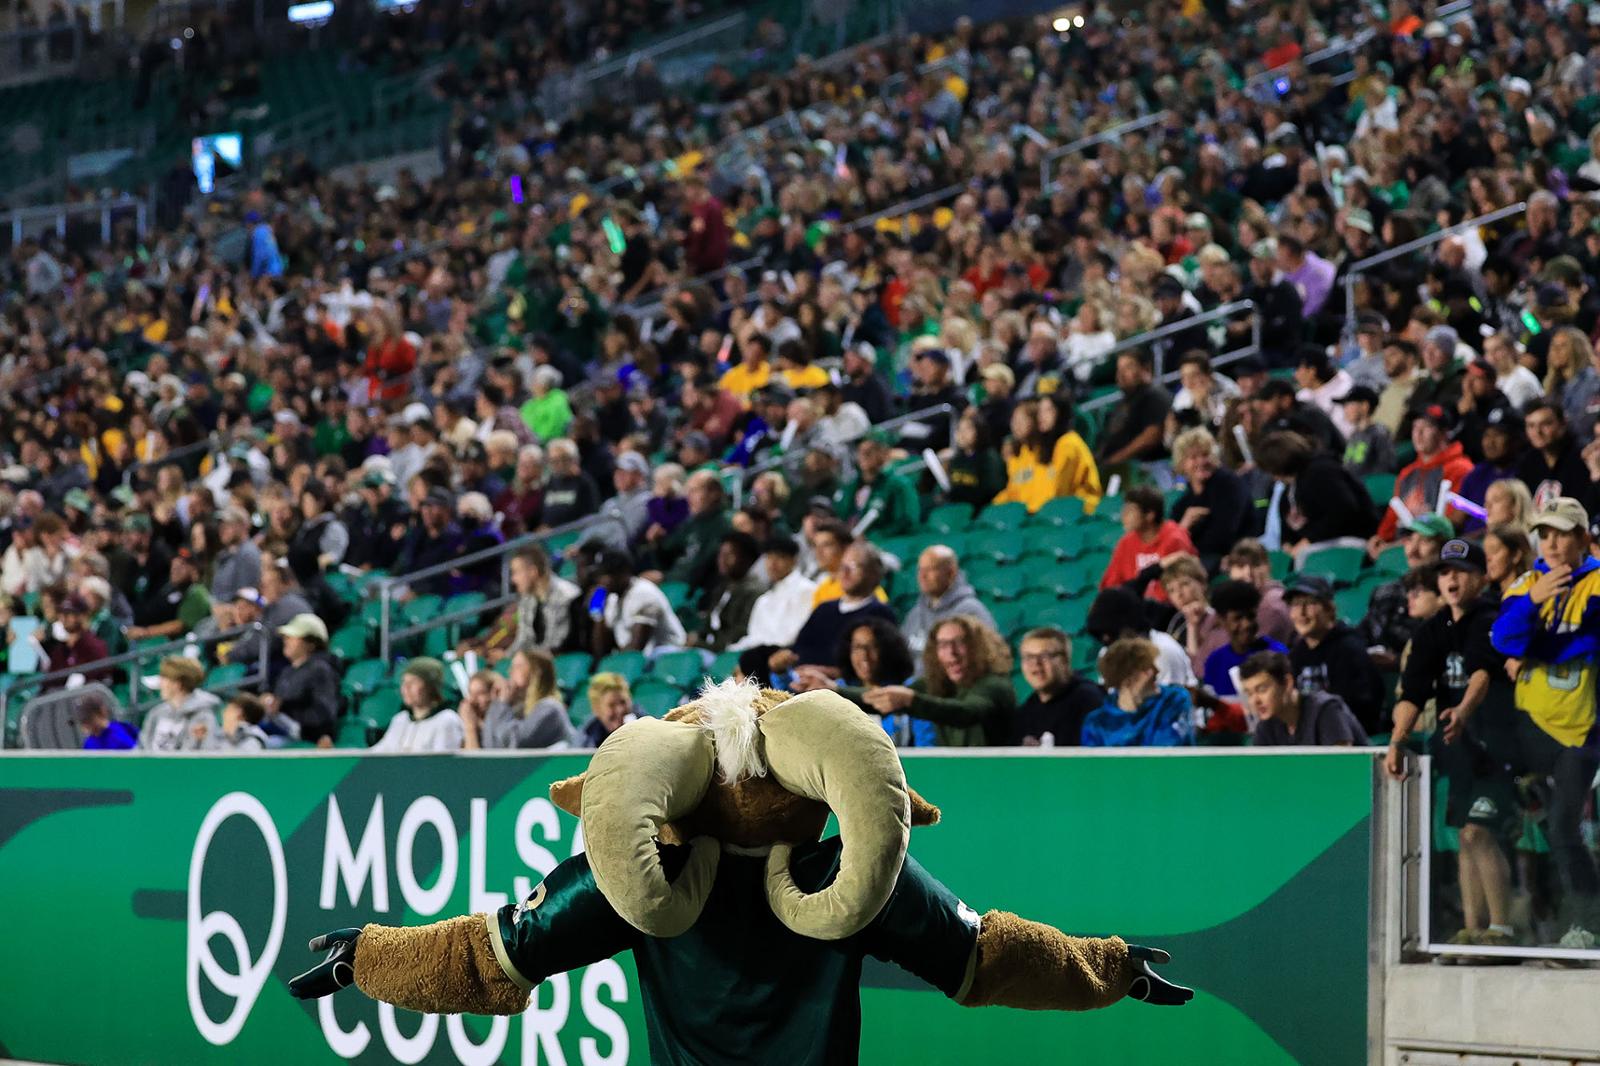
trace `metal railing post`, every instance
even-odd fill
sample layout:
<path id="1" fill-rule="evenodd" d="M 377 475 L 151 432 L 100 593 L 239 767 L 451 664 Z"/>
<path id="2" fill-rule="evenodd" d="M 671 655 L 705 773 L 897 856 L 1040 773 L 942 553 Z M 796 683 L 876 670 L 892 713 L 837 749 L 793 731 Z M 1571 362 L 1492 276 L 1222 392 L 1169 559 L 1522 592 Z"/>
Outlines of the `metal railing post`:
<path id="1" fill-rule="evenodd" d="M 269 679 L 270 649 L 270 636 L 265 630 L 265 626 L 259 621 L 254 624 L 253 630 L 260 638 L 260 646 L 258 666 L 260 673 L 260 683 L 263 689 L 266 689 Z"/>
<path id="2" fill-rule="evenodd" d="M 390 660 L 391 583 L 391 579 L 385 578 L 379 583 L 380 609 L 380 658 L 387 664 Z"/>

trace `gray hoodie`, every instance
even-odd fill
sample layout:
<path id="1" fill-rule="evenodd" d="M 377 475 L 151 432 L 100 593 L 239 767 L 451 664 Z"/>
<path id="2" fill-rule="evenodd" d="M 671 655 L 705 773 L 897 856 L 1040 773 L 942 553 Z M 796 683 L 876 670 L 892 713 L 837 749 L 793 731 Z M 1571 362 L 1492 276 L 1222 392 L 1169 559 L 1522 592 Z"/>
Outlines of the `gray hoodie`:
<path id="1" fill-rule="evenodd" d="M 188 694 L 180 706 L 175 707 L 164 701 L 158 704 L 148 713 L 141 728 L 138 745 L 139 749 L 159 752 L 200 750 L 206 746 L 205 740 L 194 737 L 193 730 L 196 725 L 205 725 L 207 736 L 220 730 L 219 717 L 221 702 L 216 696 L 200 690 Z"/>
<path id="2" fill-rule="evenodd" d="M 576 736 L 576 731 L 571 724 L 567 710 L 559 700 L 547 698 L 538 701 L 525 716 L 520 714 L 507 702 L 494 702 L 489 709 L 481 730 L 481 743 L 483 748 L 548 748 L 558 746 L 570 746 Z"/>
<path id="3" fill-rule="evenodd" d="M 930 601 L 925 594 L 920 596 L 903 621 L 901 628 L 914 655 L 920 656 L 934 628 L 941 622 L 953 616 L 964 614 L 973 616 L 991 628 L 995 625 L 992 615 L 978 598 L 973 588 L 963 575 L 958 573 L 950 588 L 937 601 Z"/>

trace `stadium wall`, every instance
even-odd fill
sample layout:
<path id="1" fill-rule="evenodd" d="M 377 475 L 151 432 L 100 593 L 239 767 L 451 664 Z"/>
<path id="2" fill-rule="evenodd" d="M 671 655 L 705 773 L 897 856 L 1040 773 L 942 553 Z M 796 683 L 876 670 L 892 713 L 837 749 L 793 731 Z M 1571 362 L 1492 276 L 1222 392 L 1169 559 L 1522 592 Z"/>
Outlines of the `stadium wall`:
<path id="1" fill-rule="evenodd" d="M 313 961 L 302 945 L 315 933 L 372 919 L 400 925 L 499 906 L 528 892 L 543 872 L 582 847 L 577 823 L 547 801 L 548 783 L 583 769 L 585 755 L 350 756 L 312 753 L 255 757 L 68 754 L 0 757 L 0 1056 L 54 1063 L 257 1063 L 359 1061 L 612 1064 L 649 1059 L 632 962 L 627 956 L 548 981 L 520 1019 L 426 1018 L 380 1006 L 350 992 L 310 1005 L 289 996 L 286 981 Z M 863 1062 L 1350 1063 L 1373 1061 L 1382 1035 L 1369 1008 L 1376 764 L 1369 754 L 1247 752 L 907 754 L 910 782 L 945 812 L 942 825 L 914 832 L 913 853 L 975 909 L 1005 908 L 1082 933 L 1115 933 L 1172 950 L 1171 977 L 1199 989 L 1194 1003 L 1176 1012 L 1127 1003 L 1089 1016 L 961 1009 L 898 970 L 868 962 L 863 986 Z"/>

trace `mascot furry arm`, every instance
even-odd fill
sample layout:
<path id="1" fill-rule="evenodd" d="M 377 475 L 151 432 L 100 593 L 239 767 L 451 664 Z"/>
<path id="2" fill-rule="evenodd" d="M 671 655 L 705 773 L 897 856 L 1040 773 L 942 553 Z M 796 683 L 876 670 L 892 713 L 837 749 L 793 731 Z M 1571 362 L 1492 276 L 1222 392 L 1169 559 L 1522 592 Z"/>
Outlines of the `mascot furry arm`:
<path id="1" fill-rule="evenodd" d="M 1184 1004 L 1193 994 L 1156 976 L 1150 965 L 1167 961 L 1166 953 L 1110 938 L 1080 938 L 1000 910 L 977 916 L 907 854 L 910 827 L 937 823 L 940 813 L 907 786 L 897 752 L 877 722 L 831 690 L 794 696 L 727 681 L 661 719 L 641 719 L 622 727 L 596 752 L 585 775 L 552 785 L 555 804 L 581 818 L 587 852 L 562 863 L 520 904 L 412 929 L 370 925 L 327 933 L 310 944 L 328 958 L 290 983 L 295 996 L 315 999 L 352 983 L 373 998 L 425 1013 L 519 1014 L 542 979 L 629 950 L 635 953 L 656 1062 L 737 1061 L 757 1032 L 771 1054 L 774 1027 L 791 1029 L 784 1057 L 798 1062 L 854 1060 L 859 1033 L 860 962 L 868 954 L 905 967 L 964 1005 L 1049 1010 L 1096 1010 L 1127 996 L 1155 1004 Z M 819 841 L 830 810 L 839 820 L 839 836 Z"/>

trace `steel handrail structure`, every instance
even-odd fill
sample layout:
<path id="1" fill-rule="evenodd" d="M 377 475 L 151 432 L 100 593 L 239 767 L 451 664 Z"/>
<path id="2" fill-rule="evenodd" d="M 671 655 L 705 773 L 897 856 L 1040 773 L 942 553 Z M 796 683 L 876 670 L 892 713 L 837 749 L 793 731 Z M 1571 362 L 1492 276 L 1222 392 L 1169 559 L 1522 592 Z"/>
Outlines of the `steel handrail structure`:
<path id="1" fill-rule="evenodd" d="M 1137 349 L 1200 325 L 1231 317 L 1243 311 L 1251 312 L 1251 343 L 1247 346 L 1229 351 L 1211 358 L 1213 368 L 1227 365 L 1260 353 L 1261 319 L 1253 300 L 1243 299 L 1221 305 L 1211 310 L 1132 336 L 1112 346 L 1103 357 L 1113 358 L 1122 352 Z M 1159 353 L 1155 353 L 1154 380 L 1162 385 L 1169 385 L 1179 380 L 1179 370 L 1165 371 Z M 1080 411 L 1093 411 L 1114 405 L 1121 398 L 1116 391 L 1079 405 Z"/>

